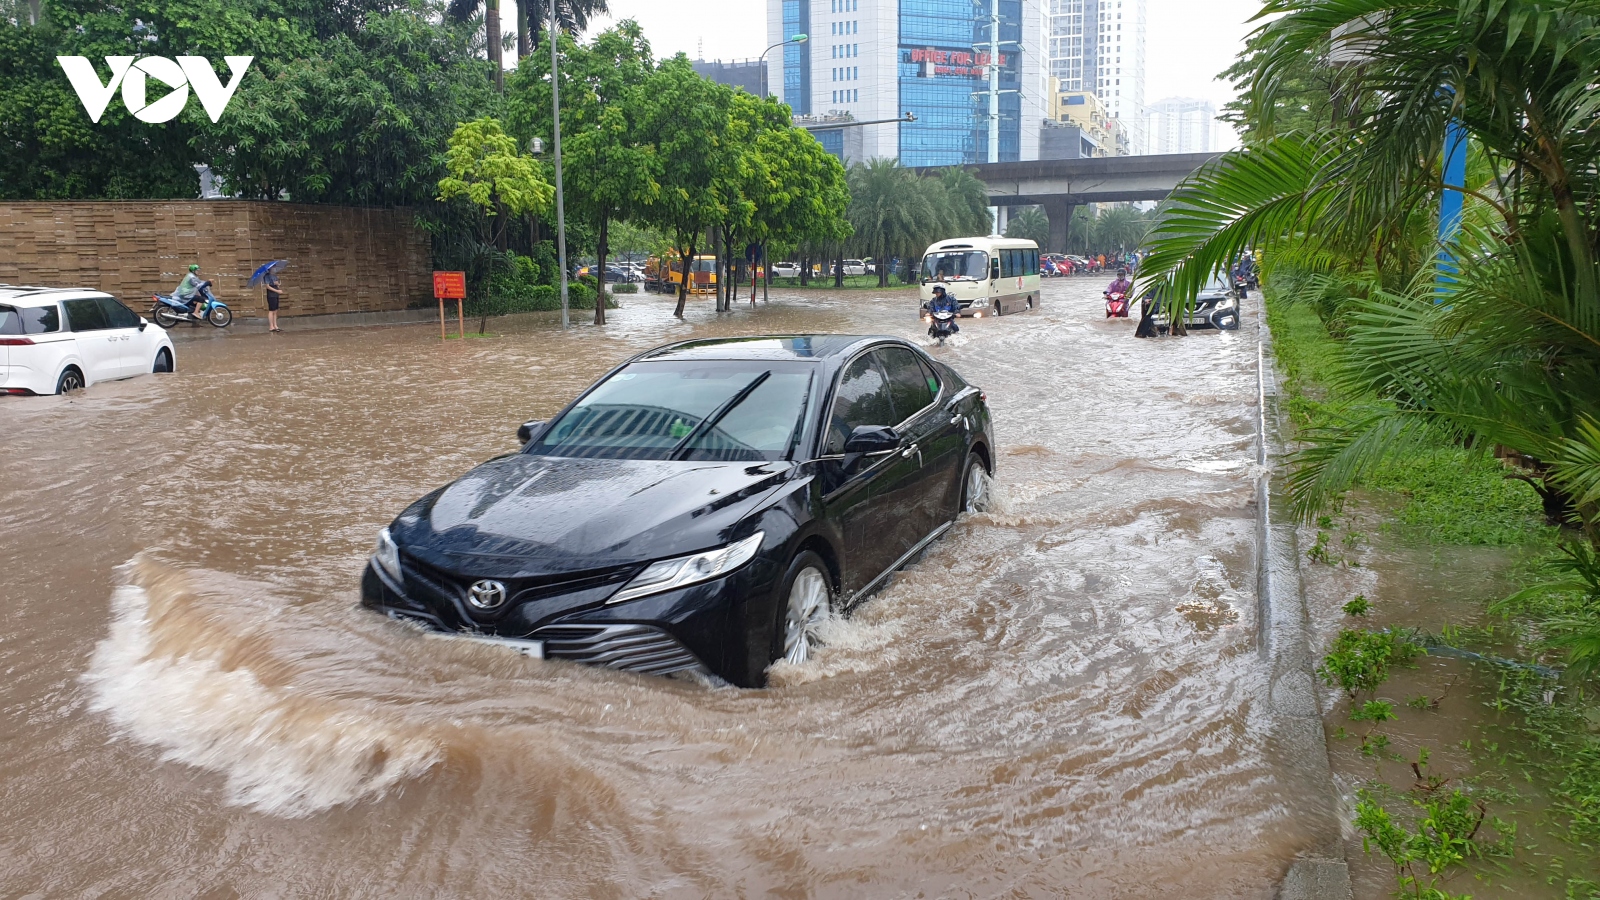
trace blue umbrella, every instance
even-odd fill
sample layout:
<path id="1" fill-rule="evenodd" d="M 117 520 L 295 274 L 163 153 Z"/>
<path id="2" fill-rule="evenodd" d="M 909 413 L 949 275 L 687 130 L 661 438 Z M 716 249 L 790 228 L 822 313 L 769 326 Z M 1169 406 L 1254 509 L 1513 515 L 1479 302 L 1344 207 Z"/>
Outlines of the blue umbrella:
<path id="1" fill-rule="evenodd" d="M 249 287 L 255 287 L 265 278 L 268 273 L 276 267 L 287 264 L 287 260 L 276 260 L 265 264 L 256 269 L 250 278 L 248 284 Z"/>

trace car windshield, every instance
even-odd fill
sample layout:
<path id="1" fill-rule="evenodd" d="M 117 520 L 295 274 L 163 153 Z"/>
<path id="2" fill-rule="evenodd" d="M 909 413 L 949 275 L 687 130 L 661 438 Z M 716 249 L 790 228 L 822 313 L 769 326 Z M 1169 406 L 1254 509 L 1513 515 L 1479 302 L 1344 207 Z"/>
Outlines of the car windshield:
<path id="1" fill-rule="evenodd" d="M 553 422 L 525 451 L 533 455 L 648 460 L 765 461 L 788 458 L 800 438 L 814 366 L 803 362 L 739 361 L 651 361 L 631 364 L 595 388 L 567 413 Z"/>
<path id="2" fill-rule="evenodd" d="M 986 279 L 988 274 L 988 255 L 981 251 L 948 251 L 928 254 L 923 261 L 922 276 L 925 281 L 976 281 Z"/>

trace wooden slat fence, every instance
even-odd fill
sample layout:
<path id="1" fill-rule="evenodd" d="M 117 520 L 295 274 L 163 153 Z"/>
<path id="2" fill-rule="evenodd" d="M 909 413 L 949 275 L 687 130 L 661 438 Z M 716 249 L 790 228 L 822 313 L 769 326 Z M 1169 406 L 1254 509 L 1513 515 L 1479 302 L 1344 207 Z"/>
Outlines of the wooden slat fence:
<path id="1" fill-rule="evenodd" d="M 281 312 L 287 316 L 399 310 L 431 301 L 431 241 L 407 209 L 375 209 L 264 202 L 216 200 L 212 201 L 88 201 L 0 202 L 0 283 L 63 287 L 88 287 L 106 291 L 142 312 L 154 291 L 171 292 L 190 263 L 198 263 L 219 297 L 240 316 L 262 316 L 265 312 L 264 290 L 245 286 L 255 267 L 274 259 L 289 260 L 280 275 L 286 297 Z"/>

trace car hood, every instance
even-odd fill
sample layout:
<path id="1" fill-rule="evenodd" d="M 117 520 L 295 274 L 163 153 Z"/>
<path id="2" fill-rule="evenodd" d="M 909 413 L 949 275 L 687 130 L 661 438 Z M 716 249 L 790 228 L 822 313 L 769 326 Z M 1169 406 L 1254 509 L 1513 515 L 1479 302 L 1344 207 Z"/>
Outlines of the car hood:
<path id="1" fill-rule="evenodd" d="M 486 462 L 455 482 L 414 504 L 391 527 L 395 539 L 407 553 L 444 569 L 508 578 L 583 572 L 685 554 L 725 544 L 736 538 L 732 528 L 791 475 L 792 462 L 730 463 L 565 458 L 516 454 Z"/>

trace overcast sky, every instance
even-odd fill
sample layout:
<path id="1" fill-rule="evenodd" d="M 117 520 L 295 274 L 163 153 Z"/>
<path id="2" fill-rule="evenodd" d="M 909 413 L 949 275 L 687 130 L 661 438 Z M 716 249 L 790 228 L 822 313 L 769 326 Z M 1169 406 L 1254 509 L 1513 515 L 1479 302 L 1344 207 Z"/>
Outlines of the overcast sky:
<path id="1" fill-rule="evenodd" d="M 1261 8 L 1261 0 L 1148 0 L 1149 19 L 1146 103 L 1152 103 L 1171 96 L 1210 98 L 1219 108 L 1234 97 L 1232 87 L 1214 77 L 1233 62 L 1251 28 L 1244 23 Z M 613 16 L 596 24 L 597 29 L 617 19 L 634 18 L 640 23 L 658 56 L 667 57 L 682 51 L 694 59 L 703 51 L 704 58 L 732 60 L 754 57 L 765 48 L 766 0 L 692 0 L 676 3 L 659 0 L 608 0 Z M 1231 130 L 1219 129 L 1219 137 L 1231 143 Z"/>

